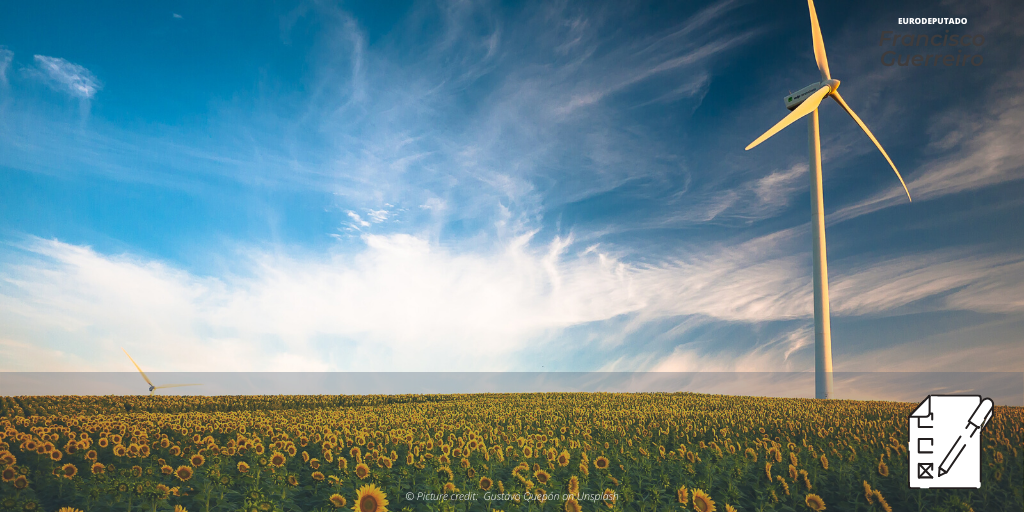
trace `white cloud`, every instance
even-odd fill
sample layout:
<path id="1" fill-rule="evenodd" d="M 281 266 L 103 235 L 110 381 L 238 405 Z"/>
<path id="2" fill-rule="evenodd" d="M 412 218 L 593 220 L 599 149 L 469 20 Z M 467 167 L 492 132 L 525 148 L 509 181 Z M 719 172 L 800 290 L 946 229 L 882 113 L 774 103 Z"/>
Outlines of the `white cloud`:
<path id="1" fill-rule="evenodd" d="M 798 238 L 792 230 L 731 247 L 711 247 L 661 265 L 628 265 L 594 247 L 572 252 L 573 237 L 557 238 L 535 250 L 530 248 L 534 233 L 510 236 L 507 243 L 490 252 L 456 253 L 414 235 L 363 235 L 366 250 L 353 256 L 289 257 L 258 252 L 236 258 L 235 273 L 219 277 L 196 276 L 161 263 L 128 256 L 105 256 L 85 247 L 35 239 L 24 248 L 28 256 L 0 267 L 0 319 L 7 328 L 0 348 L 7 368 L 33 369 L 34 355 L 17 347 L 30 342 L 41 352 L 60 350 L 59 364 L 116 369 L 119 359 L 103 356 L 123 344 L 163 370 L 243 369 L 248 370 L 410 370 L 428 368 L 451 370 L 508 370 L 513 355 L 558 337 L 564 329 L 617 318 L 631 318 L 622 329 L 606 329 L 592 342 L 611 349 L 649 322 L 670 318 L 699 318 L 661 336 L 669 341 L 683 337 L 686 330 L 710 322 L 764 322 L 811 318 L 811 293 L 806 258 L 789 256 L 784 250 Z M 1020 312 L 1024 265 L 1018 257 L 938 253 L 878 262 L 837 275 L 831 290 L 835 315 L 888 315 L 893 309 L 927 297 L 940 297 L 948 308 L 990 312 Z M 747 351 L 731 345 L 681 348 L 659 365 L 655 359 L 625 359 L 607 369 L 655 368 L 678 371 L 704 367 L 726 371 L 788 368 L 793 354 L 808 344 L 810 335 L 799 328 Z"/>
<path id="2" fill-rule="evenodd" d="M 5 84 L 7 83 L 7 71 L 13 59 L 14 53 L 5 47 L 0 45 L 0 83 Z"/>
<path id="3" fill-rule="evenodd" d="M 70 62 L 61 58 L 35 55 L 37 69 L 46 80 L 48 84 L 55 89 L 83 99 L 90 99 L 102 88 L 102 84 L 89 70 L 82 66 Z"/>
<path id="4" fill-rule="evenodd" d="M 183 17 L 183 16 L 177 13 L 172 13 L 172 17 L 176 19 L 182 19 Z"/>
<path id="5" fill-rule="evenodd" d="M 383 222 L 389 218 L 390 212 L 385 209 L 380 210 L 368 210 L 368 215 L 373 223 L 378 223 Z"/>
<path id="6" fill-rule="evenodd" d="M 445 210 L 447 205 L 445 201 L 439 198 L 431 197 L 426 200 L 425 203 L 418 206 L 422 209 L 435 211 L 439 212 Z"/>
<path id="7" fill-rule="evenodd" d="M 210 278 L 195 276 L 158 263 L 125 256 L 103 256 L 88 248 L 38 239 L 28 246 L 29 259 L 4 268 L 0 309 L 10 343 L 32 342 L 40 351 L 59 349 L 70 356 L 56 359 L 95 371 L 121 368 L 117 348 L 122 345 L 155 370 L 345 370 L 372 371 L 429 369 L 446 370 L 506 370 L 507 357 L 549 330 L 615 317 L 637 307 L 630 295 L 629 278 L 616 262 L 591 254 L 583 258 L 563 257 L 564 241 L 555 241 L 548 250 L 535 255 L 526 248 L 530 235 L 519 237 L 495 254 L 453 254 L 410 235 L 365 236 L 366 251 L 352 258 L 294 259 L 258 254 L 236 266 L 251 275 Z M 0 346 L 5 368 L 42 369 L 31 354 L 8 343 Z"/>
<path id="8" fill-rule="evenodd" d="M 352 211 L 348 211 L 347 215 L 356 222 L 355 226 L 357 229 L 361 227 L 368 227 L 372 224 L 362 219 L 360 215 Z"/>

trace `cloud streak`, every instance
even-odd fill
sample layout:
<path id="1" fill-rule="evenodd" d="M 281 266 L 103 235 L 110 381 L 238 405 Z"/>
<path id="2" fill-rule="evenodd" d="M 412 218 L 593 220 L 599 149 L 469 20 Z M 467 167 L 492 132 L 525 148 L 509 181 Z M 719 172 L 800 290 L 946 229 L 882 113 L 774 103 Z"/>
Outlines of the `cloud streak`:
<path id="1" fill-rule="evenodd" d="M 61 58 L 38 55 L 34 55 L 36 69 L 49 85 L 54 89 L 82 99 L 90 99 L 102 88 L 102 84 L 89 70 L 84 67 Z"/>
<path id="2" fill-rule="evenodd" d="M 4 46 L 0 46 L 0 84 L 7 85 L 7 72 L 13 60 L 14 53 Z"/>

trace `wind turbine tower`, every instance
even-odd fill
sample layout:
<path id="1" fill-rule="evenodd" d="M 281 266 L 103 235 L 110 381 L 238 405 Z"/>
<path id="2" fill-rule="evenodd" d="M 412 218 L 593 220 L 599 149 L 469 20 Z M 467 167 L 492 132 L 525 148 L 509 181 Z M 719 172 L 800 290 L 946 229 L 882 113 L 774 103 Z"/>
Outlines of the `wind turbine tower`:
<path id="1" fill-rule="evenodd" d="M 789 114 L 744 149 L 749 150 L 797 120 L 809 114 L 808 126 L 809 168 L 811 190 L 813 253 L 814 318 L 815 330 L 815 397 L 821 399 L 833 398 L 833 373 L 831 345 L 828 282 L 824 217 L 818 107 L 824 97 L 831 97 L 850 115 L 875 145 L 895 172 L 910 199 L 909 191 L 902 177 L 885 151 L 864 123 L 845 102 L 838 91 L 840 81 L 831 78 L 825 51 L 813 1 L 808 0 L 814 55 L 822 79 L 786 97 L 784 101 Z"/>

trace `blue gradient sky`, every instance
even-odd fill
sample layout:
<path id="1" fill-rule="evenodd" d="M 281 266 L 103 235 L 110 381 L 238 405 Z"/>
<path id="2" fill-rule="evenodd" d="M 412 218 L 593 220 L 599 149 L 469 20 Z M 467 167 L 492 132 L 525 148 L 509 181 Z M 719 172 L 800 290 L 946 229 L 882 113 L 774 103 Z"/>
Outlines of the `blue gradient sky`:
<path id="1" fill-rule="evenodd" d="M 782 97 L 816 80 L 806 4 L 728 1 L 716 3 L 538 2 L 513 5 L 471 1 L 378 3 L 282 2 L 4 3 L 0 11 L 0 371 L 130 371 L 120 346 L 152 371 L 809 371 L 813 369 L 812 298 L 806 123 L 800 121 L 750 152 L 742 148 L 786 114 Z M 1023 11 L 1010 2 L 958 2 L 823 2 L 818 11 L 833 77 L 843 81 L 842 94 L 891 154 L 915 199 L 911 204 L 881 155 L 839 107 L 826 100 L 821 117 L 835 368 L 839 371 L 1018 371 L 1024 367 L 1024 143 Z M 881 32 L 932 34 L 946 31 L 986 36 L 981 66 L 920 68 L 882 65 Z M 905 26 L 897 18 L 966 16 L 967 26 Z M 896 47 L 903 54 L 936 50 Z"/>

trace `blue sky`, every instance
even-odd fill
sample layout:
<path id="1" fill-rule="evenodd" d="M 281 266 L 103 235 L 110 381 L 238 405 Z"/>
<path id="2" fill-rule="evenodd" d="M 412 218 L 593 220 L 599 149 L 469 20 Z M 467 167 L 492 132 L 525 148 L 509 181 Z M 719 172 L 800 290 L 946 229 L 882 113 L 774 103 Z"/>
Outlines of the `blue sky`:
<path id="1" fill-rule="evenodd" d="M 810 211 L 805 122 L 800 121 L 751 151 L 742 148 L 786 114 L 782 96 L 817 80 L 806 5 L 730 1 L 714 3 L 546 2 L 508 4 L 456 1 L 376 3 L 286 2 L 6 3 L 0 14 L 0 371 L 128 371 L 121 346 L 152 371 L 811 371 L 813 367 Z M 820 109 L 834 360 L 837 371 L 1020 371 L 1024 366 L 1024 230 L 1024 119 L 1021 90 L 1024 13 L 1010 2 L 843 2 L 817 6 L 832 74 L 842 81 L 842 95 L 878 137 L 904 176 L 915 201 L 909 204 L 893 172 L 852 120 L 830 101 Z M 985 34 L 980 67 L 883 66 L 881 33 L 936 33 Z M 898 26 L 906 16 L 967 17 L 966 26 Z M 931 50 L 896 47 L 907 55 Z"/>

